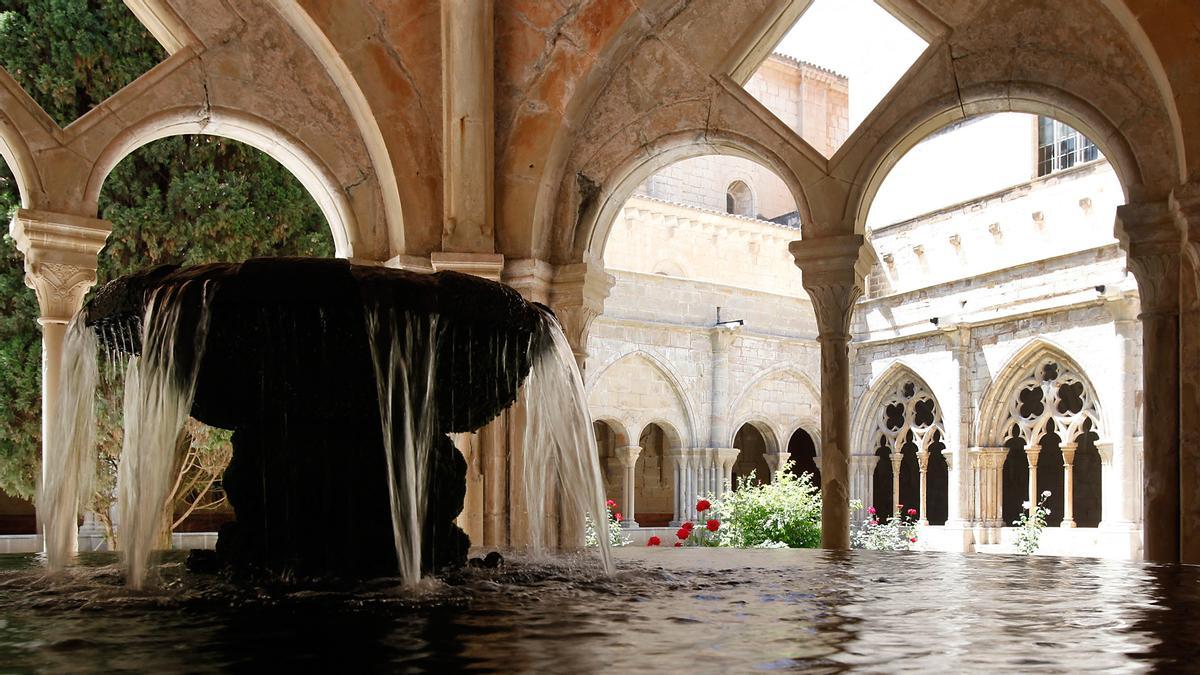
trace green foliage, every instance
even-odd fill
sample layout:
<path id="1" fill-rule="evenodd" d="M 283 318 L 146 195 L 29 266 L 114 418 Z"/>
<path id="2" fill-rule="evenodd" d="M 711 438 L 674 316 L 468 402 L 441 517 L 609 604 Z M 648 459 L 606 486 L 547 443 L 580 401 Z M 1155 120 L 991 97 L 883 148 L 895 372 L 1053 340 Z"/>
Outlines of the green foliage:
<path id="1" fill-rule="evenodd" d="M 1051 493 L 1043 490 L 1031 518 L 1030 511 L 1030 501 L 1025 501 L 1022 506 L 1023 510 L 1019 518 L 1012 523 L 1019 528 L 1015 545 L 1018 551 L 1027 555 L 1032 555 L 1039 548 L 1041 535 L 1047 524 L 1046 520 L 1050 510 L 1044 506 Z"/>
<path id="2" fill-rule="evenodd" d="M 66 126 L 166 58 L 165 52 L 121 0 L 3 0 L 0 6 L 0 63 L 60 126 Z"/>
<path id="3" fill-rule="evenodd" d="M 618 506 L 614 500 L 606 500 L 609 545 L 613 547 L 625 546 L 631 543 L 632 539 L 623 534 L 623 519 L 617 511 Z M 589 514 L 585 514 L 585 547 L 599 547 L 600 536 Z"/>
<path id="4" fill-rule="evenodd" d="M 784 467 L 774 473 L 770 484 L 758 484 L 754 474 L 740 480 L 736 488 L 713 502 L 713 517 L 722 523 L 718 534 L 720 545 L 736 547 L 762 547 L 817 548 L 820 543 L 821 495 L 810 474 L 805 473 L 798 477 L 791 472 L 792 463 L 788 462 Z"/>
<path id="5" fill-rule="evenodd" d="M 318 207 L 295 177 L 267 155 L 235 141 L 209 136 L 183 136 L 163 139 L 144 146 L 120 162 L 106 180 L 100 198 L 100 216 L 113 222 L 113 232 L 100 258 L 100 283 L 150 265 L 235 261 L 258 256 L 330 256 L 334 251 L 327 224 Z M 166 56 L 120 0 L 0 0 L 0 63 L 60 125 L 69 123 L 140 75 Z M 23 284 L 23 260 L 8 237 L 0 241 L 0 491 L 27 498 L 33 494 L 40 452 L 40 338 L 36 298 Z M 116 421 L 120 408 L 119 399 L 100 402 L 101 472 L 117 456 L 121 435 Z M 7 216 L 20 204 L 17 187 L 10 171 L 0 164 L 0 214 Z M 111 476 L 101 476 L 100 487 Z"/>

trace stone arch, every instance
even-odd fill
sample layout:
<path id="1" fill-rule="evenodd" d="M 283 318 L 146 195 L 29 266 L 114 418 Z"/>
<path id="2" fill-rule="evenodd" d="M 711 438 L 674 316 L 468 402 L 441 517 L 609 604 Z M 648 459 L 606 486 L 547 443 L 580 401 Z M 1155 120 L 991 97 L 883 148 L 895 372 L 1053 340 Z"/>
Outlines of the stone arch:
<path id="1" fill-rule="evenodd" d="M 935 391 L 915 368 L 901 360 L 895 360 L 869 385 L 866 395 L 861 398 L 852 418 L 851 437 L 854 441 L 851 451 L 868 455 L 877 448 L 879 439 L 876 433 L 876 413 L 893 389 L 905 379 L 913 380 L 930 393 L 940 414 L 942 407 Z M 945 430 L 943 426 L 941 433 L 945 438 Z"/>
<path id="2" fill-rule="evenodd" d="M 755 207 L 755 194 L 745 180 L 738 179 L 731 182 L 726 189 L 726 213 L 749 217 L 754 217 Z"/>
<path id="3" fill-rule="evenodd" d="M 760 419 L 752 419 L 735 426 L 731 446 L 740 449 L 733 468 L 734 483 L 735 487 L 739 479 L 748 477 L 752 471 L 759 483 L 771 483 L 773 463 L 767 457 L 779 455 L 779 442 L 770 424 Z"/>
<path id="4" fill-rule="evenodd" d="M 795 429 L 788 436 L 786 451 L 789 459 L 792 463 L 792 472 L 798 475 L 809 473 L 813 479 L 813 484 L 819 492 L 821 488 L 820 451 L 816 434 L 801 426 Z"/>
<path id="5" fill-rule="evenodd" d="M 875 466 L 873 478 L 874 505 L 880 515 L 891 514 L 893 505 L 904 504 L 906 509 L 916 509 L 922 521 L 935 525 L 945 524 L 949 509 L 949 468 L 945 455 L 945 429 L 940 401 L 928 382 L 905 363 L 897 361 L 891 364 L 872 385 L 857 414 L 858 454 L 873 454 L 881 456 Z"/>
<path id="6" fill-rule="evenodd" d="M 1083 418 L 1091 419 L 1092 431 L 1099 434 L 1101 441 L 1105 440 L 1108 427 L 1104 417 L 1102 405 L 1090 378 L 1082 367 L 1068 354 L 1067 350 L 1045 338 L 1038 337 L 1032 339 L 1012 355 L 989 384 L 981 397 L 979 404 L 976 446 L 1001 447 L 1010 436 L 1011 426 L 1009 422 L 1012 411 L 1011 401 L 1021 387 L 1032 379 L 1032 370 L 1044 361 L 1053 360 L 1065 365 L 1065 370 L 1074 374 L 1082 384 L 1084 393 L 1092 405 L 1081 411 L 1082 419 L 1071 419 L 1064 427 L 1057 422 L 1053 425 L 1073 438 L 1082 433 Z M 1043 420 L 1038 424 L 1030 426 L 1030 434 L 1043 434 L 1052 420 Z M 1040 440 L 1040 435 L 1032 440 Z"/>
<path id="7" fill-rule="evenodd" d="M 400 185 L 379 120 L 350 66 L 334 44 L 301 3 L 273 0 L 272 4 L 281 17 L 308 47 L 333 81 L 349 109 L 370 158 L 381 192 L 390 248 L 393 255 L 407 253 L 408 243 L 400 193 Z"/>
<path id="8" fill-rule="evenodd" d="M 14 176 L 20 197 L 21 208 L 36 208 L 41 205 L 44 193 L 37 165 L 24 138 L 15 124 L 4 114 L 0 111 L 0 155 Z"/>
<path id="9" fill-rule="evenodd" d="M 643 426 L 649 420 L 664 423 L 680 431 L 687 440 L 693 438 L 696 427 L 695 422 L 694 407 L 686 394 L 686 390 L 668 365 L 654 355 L 644 350 L 637 350 L 620 355 L 598 370 L 589 389 L 589 404 L 594 414 L 599 418 L 606 417 L 622 418 L 639 421 Z M 627 401 L 619 400 L 625 396 L 644 396 L 650 394 L 669 394 L 666 401 L 660 401 L 651 407 L 639 409 L 630 407 Z M 639 381 L 641 385 L 651 384 L 655 392 L 637 391 L 622 380 L 629 374 L 621 372 L 627 368 L 634 372 L 639 372 L 639 365 L 642 369 Z M 610 388 L 602 386 L 605 380 L 619 379 Z M 631 423 L 627 428 L 640 428 L 639 423 Z"/>
<path id="10" fill-rule="evenodd" d="M 101 189 L 108 175 L 121 160 L 139 148 L 153 141 L 172 136 L 191 134 L 220 136 L 244 143 L 266 153 L 286 168 L 299 180 L 316 202 L 330 226 L 335 245 L 335 254 L 340 257 L 353 257 L 356 246 L 360 239 L 356 217 L 345 192 L 331 171 L 312 152 L 289 133 L 268 121 L 243 112 L 219 108 L 212 109 L 208 118 L 198 120 L 192 107 L 180 107 L 156 113 L 129 127 L 115 137 L 101 153 L 92 167 L 84 195 L 84 207 L 88 213 L 96 214 Z"/>
<path id="11" fill-rule="evenodd" d="M 630 445 L 630 438 L 625 424 L 619 419 L 613 416 L 606 415 L 593 418 L 593 425 L 598 424 L 602 424 L 606 425 L 613 435 L 616 446 Z"/>
<path id="12" fill-rule="evenodd" d="M 653 268 L 653 273 L 656 274 L 681 278 L 688 278 L 682 267 L 676 260 L 666 259 L 655 264 Z"/>
<path id="13" fill-rule="evenodd" d="M 730 407 L 731 424 L 729 428 L 731 436 L 722 442 L 732 443 L 733 436 L 741 425 L 756 417 L 764 414 L 761 409 L 750 410 L 749 400 L 764 384 L 777 379 L 790 379 L 796 381 L 804 392 L 808 403 L 816 414 L 803 416 L 803 420 L 819 428 L 819 424 L 811 421 L 818 417 L 821 400 L 819 390 L 808 376 L 790 364 L 779 364 L 759 372 L 743 387 Z M 780 402 L 780 409 L 766 413 L 767 422 L 778 439 L 789 439 L 796 426 L 796 411 Z"/>
<path id="14" fill-rule="evenodd" d="M 1095 106 L 1064 90 L 1044 84 L 1007 82 L 1003 83 L 983 83 L 964 88 L 953 100 L 941 97 L 924 101 L 883 134 L 883 138 L 872 146 L 873 155 L 861 164 L 854 180 L 856 187 L 850 205 L 856 233 L 864 233 L 870 208 L 886 177 L 905 154 L 923 140 L 948 125 L 971 117 L 998 112 L 1018 112 L 1051 117 L 1067 124 L 1084 134 L 1098 146 L 1116 174 L 1128 201 L 1131 190 L 1146 183 L 1146 173 L 1128 138 Z M 861 126 L 856 135 L 865 131 Z"/>
<path id="15" fill-rule="evenodd" d="M 660 169 L 683 160 L 710 154 L 737 156 L 756 163 L 773 172 L 784 182 L 796 203 L 802 229 L 810 220 L 808 202 L 800 179 L 779 154 L 749 136 L 729 131 L 712 129 L 683 131 L 667 134 L 627 155 L 596 188 L 596 194 L 589 196 L 580 205 L 569 256 L 573 260 L 600 260 L 612 225 L 635 188 Z"/>
<path id="16" fill-rule="evenodd" d="M 674 454 L 682 445 L 682 440 L 678 432 L 670 422 L 656 418 L 646 423 L 638 434 L 637 444 L 642 448 L 634 468 L 635 518 L 638 524 L 644 527 L 666 526 L 674 516 L 675 506 Z"/>

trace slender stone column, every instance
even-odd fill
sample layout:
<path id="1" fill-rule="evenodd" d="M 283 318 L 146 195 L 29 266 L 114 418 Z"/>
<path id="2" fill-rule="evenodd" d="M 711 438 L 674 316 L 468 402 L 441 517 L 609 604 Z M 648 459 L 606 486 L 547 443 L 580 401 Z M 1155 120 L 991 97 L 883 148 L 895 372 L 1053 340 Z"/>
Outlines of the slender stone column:
<path id="1" fill-rule="evenodd" d="M 1171 210 L 1181 235 L 1183 254 L 1180 294 L 1180 367 L 1179 398 L 1181 402 L 1179 424 L 1180 520 L 1180 562 L 1200 564 L 1200 301 L 1200 182 L 1192 182 L 1173 191 L 1170 201 Z M 1148 379 L 1154 375 L 1147 373 Z"/>
<path id="2" fill-rule="evenodd" d="M 85 294 L 95 284 L 99 253 L 113 227 L 106 221 L 78 216 L 25 209 L 18 209 L 10 224 L 10 234 L 25 259 L 25 282 L 37 295 L 40 312 L 38 322 L 42 329 L 42 431 L 43 457 L 51 423 L 57 421 L 63 344 L 67 324 L 80 308 Z M 46 482 L 47 462 L 42 461 L 42 485 Z"/>
<path id="3" fill-rule="evenodd" d="M 890 508 L 894 510 L 893 514 L 898 517 L 901 515 L 898 507 L 902 505 L 900 497 L 900 471 L 902 466 L 903 456 L 901 452 L 892 452 L 889 456 L 892 466 L 892 498 Z"/>
<path id="4" fill-rule="evenodd" d="M 860 501 L 862 506 L 852 513 L 852 519 L 857 522 L 865 519 L 867 507 L 871 506 L 873 487 L 873 473 L 879 459 L 877 455 L 857 455 L 850 456 L 850 499 Z"/>
<path id="5" fill-rule="evenodd" d="M 730 367 L 729 349 L 740 331 L 741 325 L 717 325 L 710 329 L 712 376 L 710 426 L 709 442 L 711 447 L 726 447 L 733 442 L 732 431 L 729 427 L 730 387 L 729 367 Z"/>
<path id="6" fill-rule="evenodd" d="M 851 373 L 849 360 L 850 324 L 854 303 L 862 294 L 864 276 L 870 266 L 863 237 L 859 235 L 846 235 L 791 241 L 789 249 L 803 274 L 802 282 L 813 303 L 818 327 L 818 339 L 821 345 L 822 441 L 822 548 L 848 550 L 850 543 L 849 482 Z"/>
<path id="7" fill-rule="evenodd" d="M 923 450 L 917 453 L 920 473 L 920 503 L 919 507 L 920 511 L 920 525 L 928 525 L 927 510 L 927 476 L 929 456 L 928 450 Z"/>
<path id="8" fill-rule="evenodd" d="M 635 486 L 636 473 L 635 475 L 636 462 L 642 450 L 641 446 L 623 446 L 616 449 L 616 456 L 623 469 L 623 502 L 621 506 L 625 525 L 629 527 L 640 527 L 636 521 Z"/>
<path id="9" fill-rule="evenodd" d="M 962 526 L 965 519 L 972 517 L 972 469 L 967 457 L 975 410 L 971 395 L 973 368 L 971 328 L 957 325 L 945 325 L 940 327 L 950 349 L 957 372 L 957 397 L 943 408 L 946 433 L 946 449 L 942 453 L 947 462 L 948 472 L 947 499 L 948 503 L 947 526 Z"/>
<path id="10" fill-rule="evenodd" d="M 1168 562 L 1180 560 L 1180 475 L 1179 280 L 1180 238 L 1177 226 L 1166 202 L 1126 204 L 1117 209 L 1116 232 L 1127 253 L 1128 264 L 1138 283 L 1142 311 L 1143 339 L 1144 417 L 1147 421 L 1143 435 L 1144 554 L 1147 560 Z"/>
<path id="11" fill-rule="evenodd" d="M 1064 499 L 1062 528 L 1074 528 L 1076 524 L 1073 518 L 1073 462 L 1077 447 L 1077 443 L 1063 443 L 1060 447 L 1064 460 Z"/>
<path id="12" fill-rule="evenodd" d="M 717 495 L 722 495 L 733 488 L 732 481 L 732 471 L 740 451 L 738 448 L 721 447 L 716 449 L 720 471 L 720 484 Z"/>
<path id="13" fill-rule="evenodd" d="M 1040 447 L 1026 448 L 1026 453 L 1028 461 L 1028 482 L 1029 496 L 1028 500 L 1029 504 L 1028 513 L 1032 519 L 1038 501 L 1037 468 L 1040 451 Z"/>
<path id="14" fill-rule="evenodd" d="M 1002 512 L 1002 469 L 1008 448 L 973 448 L 969 451 L 973 462 L 974 486 L 974 517 L 978 543 L 996 543 L 998 534 L 994 529 L 1004 526 Z"/>

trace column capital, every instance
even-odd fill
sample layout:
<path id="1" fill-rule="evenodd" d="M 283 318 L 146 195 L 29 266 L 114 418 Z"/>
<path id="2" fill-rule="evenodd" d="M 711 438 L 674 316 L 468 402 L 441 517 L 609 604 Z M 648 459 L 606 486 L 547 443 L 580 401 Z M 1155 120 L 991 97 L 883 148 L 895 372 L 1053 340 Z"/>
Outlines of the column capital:
<path id="1" fill-rule="evenodd" d="M 714 448 L 718 460 L 723 464 L 736 462 L 737 459 L 740 453 L 740 449 L 735 447 L 720 447 Z"/>
<path id="2" fill-rule="evenodd" d="M 709 329 L 711 342 L 714 353 L 725 353 L 736 338 L 742 326 L 739 324 L 719 324 Z"/>
<path id="3" fill-rule="evenodd" d="M 616 279 L 604 270 L 603 264 L 597 260 L 555 266 L 541 259 L 529 258 L 506 261 L 500 279 L 518 291 L 525 299 L 547 305 L 554 311 L 582 369 L 586 356 L 586 340 L 592 321 L 602 313 L 604 303 Z"/>
<path id="4" fill-rule="evenodd" d="M 1065 464 L 1072 464 L 1078 445 L 1077 443 L 1060 443 L 1060 450 L 1063 456 Z"/>
<path id="5" fill-rule="evenodd" d="M 850 323 L 853 306 L 863 291 L 863 280 L 870 268 L 869 248 L 862 235 L 843 235 L 793 241 L 788 245 L 795 263 L 802 270 L 802 284 L 809 294 L 816 311 L 819 339 L 850 339 Z"/>
<path id="6" fill-rule="evenodd" d="M 112 225 L 108 221 L 69 214 L 54 213 L 27 209 L 18 209 L 10 224 L 9 231 L 25 260 L 25 284 L 36 291 L 40 308 L 39 323 L 67 323 L 79 308 L 87 291 L 95 284 L 98 255 L 112 230 Z"/>
<path id="7" fill-rule="evenodd" d="M 1137 280 L 1143 315 L 1178 314 L 1178 290 L 1181 243 L 1180 233 L 1168 201 L 1131 203 L 1118 207 L 1114 232 L 1127 254 L 1128 265 Z"/>
<path id="8" fill-rule="evenodd" d="M 642 450 L 641 446 L 630 446 L 620 446 L 615 449 L 615 455 L 623 467 L 628 468 L 634 468 Z"/>
<path id="9" fill-rule="evenodd" d="M 1036 468 L 1038 464 L 1038 460 L 1040 453 L 1040 447 L 1034 447 L 1032 448 L 1027 448 L 1025 452 L 1028 462 L 1030 468 Z"/>

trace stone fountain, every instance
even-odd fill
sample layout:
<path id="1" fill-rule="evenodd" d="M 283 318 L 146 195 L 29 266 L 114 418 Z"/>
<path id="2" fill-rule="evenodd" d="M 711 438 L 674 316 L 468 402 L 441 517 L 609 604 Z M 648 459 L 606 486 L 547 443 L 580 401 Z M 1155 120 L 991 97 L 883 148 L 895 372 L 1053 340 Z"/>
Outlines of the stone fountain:
<path id="1" fill-rule="evenodd" d="M 403 551 L 398 533 L 404 523 L 418 522 L 409 511 L 422 511 L 418 561 L 422 572 L 464 563 L 470 541 L 454 522 L 464 505 L 466 463 L 446 434 L 479 429 L 514 401 L 535 357 L 535 346 L 550 314 L 505 286 L 452 271 L 426 275 L 335 260 L 283 258 L 191 267 L 158 267 L 113 281 L 97 291 L 80 316 L 109 353 L 142 354 L 147 317 L 162 312 L 166 295 L 178 313 L 169 349 L 177 379 L 193 378 L 190 415 L 203 423 L 233 431 L 233 456 L 222 482 L 237 519 L 221 528 L 217 549 L 220 561 L 235 568 L 294 574 L 364 576 L 394 574 Z M 405 485 L 405 476 L 425 475 L 424 484 Z M 421 500 L 399 498 L 409 488 Z M 421 453 L 420 436 L 428 440 Z"/>

